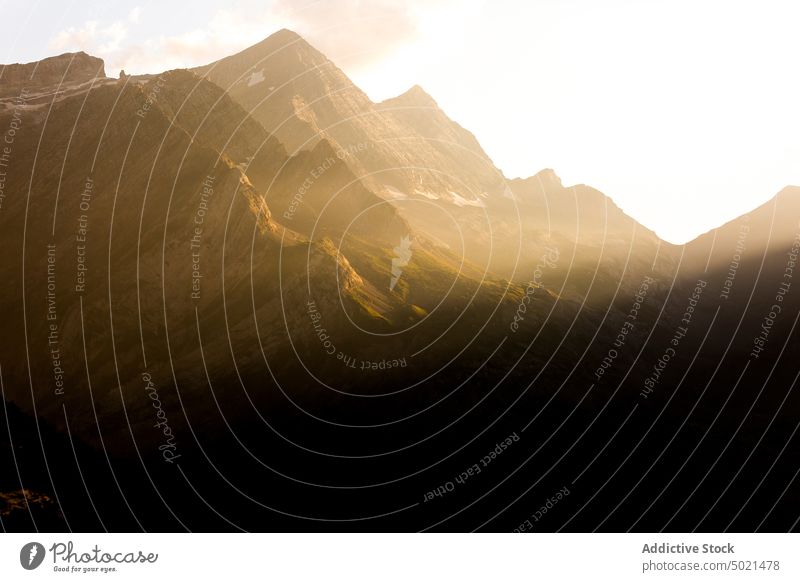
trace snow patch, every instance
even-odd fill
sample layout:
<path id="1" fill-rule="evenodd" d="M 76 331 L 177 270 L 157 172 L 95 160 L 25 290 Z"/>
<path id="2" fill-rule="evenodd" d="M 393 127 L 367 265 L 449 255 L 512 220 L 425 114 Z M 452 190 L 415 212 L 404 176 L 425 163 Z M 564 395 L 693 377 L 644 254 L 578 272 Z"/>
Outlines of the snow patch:
<path id="1" fill-rule="evenodd" d="M 384 193 L 392 199 L 399 200 L 403 200 L 408 199 L 408 195 L 401 191 L 391 186 L 384 186 Z"/>
<path id="2" fill-rule="evenodd" d="M 252 73 L 248 81 L 248 87 L 252 87 L 259 83 L 263 82 L 265 79 L 263 69 L 260 71 Z"/>
<path id="3" fill-rule="evenodd" d="M 470 200 L 466 199 L 455 192 L 451 191 L 448 193 L 451 197 L 454 204 L 460 207 L 470 206 L 477 207 L 485 207 L 484 201 L 478 200 Z"/>
<path id="4" fill-rule="evenodd" d="M 433 193 L 423 190 L 419 189 L 415 189 L 414 192 L 416 194 L 432 200 L 438 200 L 439 196 Z"/>

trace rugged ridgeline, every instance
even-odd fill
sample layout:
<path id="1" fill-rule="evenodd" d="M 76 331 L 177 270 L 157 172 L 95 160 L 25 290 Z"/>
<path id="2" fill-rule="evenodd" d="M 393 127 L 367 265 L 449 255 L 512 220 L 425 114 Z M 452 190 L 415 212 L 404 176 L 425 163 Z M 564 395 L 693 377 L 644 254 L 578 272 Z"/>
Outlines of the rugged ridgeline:
<path id="1" fill-rule="evenodd" d="M 390 186 L 408 195 L 419 194 L 439 197 L 453 191 L 472 203 L 490 191 L 502 190 L 502 176 L 483 154 L 483 164 L 471 163 L 466 174 L 458 161 L 454 163 L 451 152 L 416 132 L 414 126 L 407 123 L 405 114 L 395 115 L 386 111 L 390 103 L 376 105 L 335 65 L 295 33 L 284 29 L 249 49 L 196 70 L 223 88 L 269 131 L 281 140 L 290 152 L 313 148 L 319 140 L 326 139 L 352 154 L 351 164 L 373 185 Z M 472 137 L 469 144 L 478 147 L 472 155 L 480 155 L 480 148 Z M 443 117 L 444 126 L 453 123 Z M 462 129 L 464 137 L 471 137 Z"/>
<path id="2" fill-rule="evenodd" d="M 375 104 L 342 71 L 295 33 L 283 30 L 251 48 L 195 70 L 221 87 L 292 152 L 314 150 L 321 141 L 342 155 L 356 176 L 385 203 L 393 205 L 415 232 L 494 276 L 524 282 L 530 277 L 553 234 L 567 256 L 573 255 L 571 245 L 591 239 L 589 248 L 605 238 L 610 245 L 623 246 L 636 239 L 634 262 L 653 264 L 658 240 L 652 232 L 638 226 L 602 194 L 581 186 L 575 194 L 552 177 L 507 182 L 473 135 L 448 117 L 425 91 L 417 85 L 399 97 Z M 573 280 L 568 286 L 585 294 L 588 287 Z M 669 270 L 669 259 L 666 255 L 657 268 Z M 276 201 L 276 208 L 285 208 L 288 201 Z M 554 233 L 549 228 L 551 221 L 559 227 Z"/>
<path id="3" fill-rule="evenodd" d="M 373 103 L 332 63 L 293 32 L 282 31 L 249 49 L 199 69 L 117 79 L 104 78 L 100 60 L 80 54 L 57 57 L 55 64 L 6 66 L 0 83 L 0 126 L 11 141 L 0 153 L 0 236 L 7 273 L 0 299 L 5 314 L 0 359 L 9 441 L 3 443 L 0 517 L 17 529 L 52 523 L 75 529 L 514 529 L 564 487 L 571 492 L 535 529 L 680 529 L 791 528 L 798 495 L 790 462 L 793 432 L 795 323 L 800 294 L 790 286 L 799 210 L 796 190 L 787 189 L 764 207 L 685 246 L 669 246 L 588 185 L 564 186 L 552 170 L 507 182 L 469 132 L 450 119 L 420 87 L 382 103 Z"/>

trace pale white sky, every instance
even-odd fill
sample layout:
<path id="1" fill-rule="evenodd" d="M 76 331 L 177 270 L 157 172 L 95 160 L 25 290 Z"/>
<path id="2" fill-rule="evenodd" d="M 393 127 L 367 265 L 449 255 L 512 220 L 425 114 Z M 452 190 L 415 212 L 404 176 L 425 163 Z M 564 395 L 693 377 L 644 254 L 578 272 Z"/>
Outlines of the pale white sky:
<path id="1" fill-rule="evenodd" d="M 19 2 L 0 0 L 0 13 L 13 16 L 14 26 L 0 38 L 0 62 L 18 62 L 80 48 L 105 59 L 110 76 L 123 67 L 129 72 L 150 72 L 205 63 L 247 47 L 283 27 L 293 28 L 330 57 L 376 101 L 401 93 L 414 84 L 421 84 L 450 116 L 475 133 L 496 164 L 510 177 L 531 175 L 543 168 L 552 167 L 566 183 L 587 183 L 603 191 L 627 212 L 671 242 L 683 242 L 768 200 L 786 184 L 800 185 L 800 2 L 762 1 L 538 0 L 250 0 L 174 2 L 123 1 Z"/>

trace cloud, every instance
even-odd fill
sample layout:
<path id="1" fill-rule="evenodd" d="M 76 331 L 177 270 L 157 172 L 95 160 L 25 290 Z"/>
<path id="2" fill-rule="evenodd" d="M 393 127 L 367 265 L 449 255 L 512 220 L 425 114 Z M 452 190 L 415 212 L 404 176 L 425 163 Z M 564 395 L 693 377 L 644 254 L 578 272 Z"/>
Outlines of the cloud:
<path id="1" fill-rule="evenodd" d="M 101 27 L 97 21 L 87 21 L 82 27 L 78 28 L 73 27 L 60 31 L 48 44 L 49 49 L 57 51 L 74 50 L 81 50 L 98 54 L 113 53 L 122 49 L 125 40 L 128 36 L 128 28 L 124 21 L 116 21 L 107 26 Z"/>
<path id="2" fill-rule="evenodd" d="M 274 12 L 282 19 L 291 22 L 291 27 L 333 60 L 346 60 L 352 66 L 368 65 L 384 57 L 399 47 L 416 39 L 419 28 L 419 8 L 426 3 L 415 0 L 319 0 L 298 8 L 296 0 L 277 0 L 273 7 Z M 428 1 L 428 5 L 436 3 Z"/>
<path id="3" fill-rule="evenodd" d="M 239 51 L 262 40 L 281 28 L 289 28 L 296 31 L 334 61 L 341 61 L 353 69 L 374 63 L 418 37 L 422 11 L 451 0 L 316 0 L 299 7 L 293 0 L 275 0 L 266 4 L 261 0 L 238 0 L 214 11 L 201 27 L 147 36 L 149 11 L 136 6 L 124 17 L 108 24 L 92 20 L 79 27 L 71 27 L 60 32 L 51 39 L 49 47 L 54 50 L 82 50 L 104 59 L 110 72 L 123 68 L 130 73 L 154 73 L 169 69 L 202 65 Z M 167 6 L 167 12 L 152 12 L 153 17 L 167 22 L 181 11 Z"/>

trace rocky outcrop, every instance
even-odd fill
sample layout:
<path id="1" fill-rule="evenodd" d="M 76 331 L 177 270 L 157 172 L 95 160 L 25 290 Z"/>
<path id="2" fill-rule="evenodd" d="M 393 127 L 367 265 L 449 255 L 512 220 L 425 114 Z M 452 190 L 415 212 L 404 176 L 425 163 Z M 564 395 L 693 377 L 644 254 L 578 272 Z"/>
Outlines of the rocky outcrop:
<path id="1" fill-rule="evenodd" d="M 102 59 L 81 52 L 64 54 L 29 63 L 0 65 L 0 96 L 10 96 L 18 93 L 24 88 L 30 90 L 40 89 L 44 87 L 82 83 L 98 78 L 105 78 L 104 63 Z"/>
<path id="2" fill-rule="evenodd" d="M 333 63 L 298 35 L 288 30 L 282 30 L 244 51 L 194 70 L 224 89 L 270 132 L 282 142 L 290 153 L 313 149 L 321 139 L 326 139 L 340 149 L 351 154 L 347 164 L 377 192 L 387 187 L 414 197 L 421 193 L 429 199 L 433 196 L 448 199 L 448 193 L 471 191 L 470 199 L 483 192 L 502 191 L 502 177 L 471 134 L 450 120 L 419 87 L 409 92 L 408 99 L 423 98 L 430 108 L 402 114 L 394 111 L 391 103 L 376 104 Z M 455 143 L 441 145 L 439 139 Z M 482 158 L 476 162 L 476 153 Z"/>

